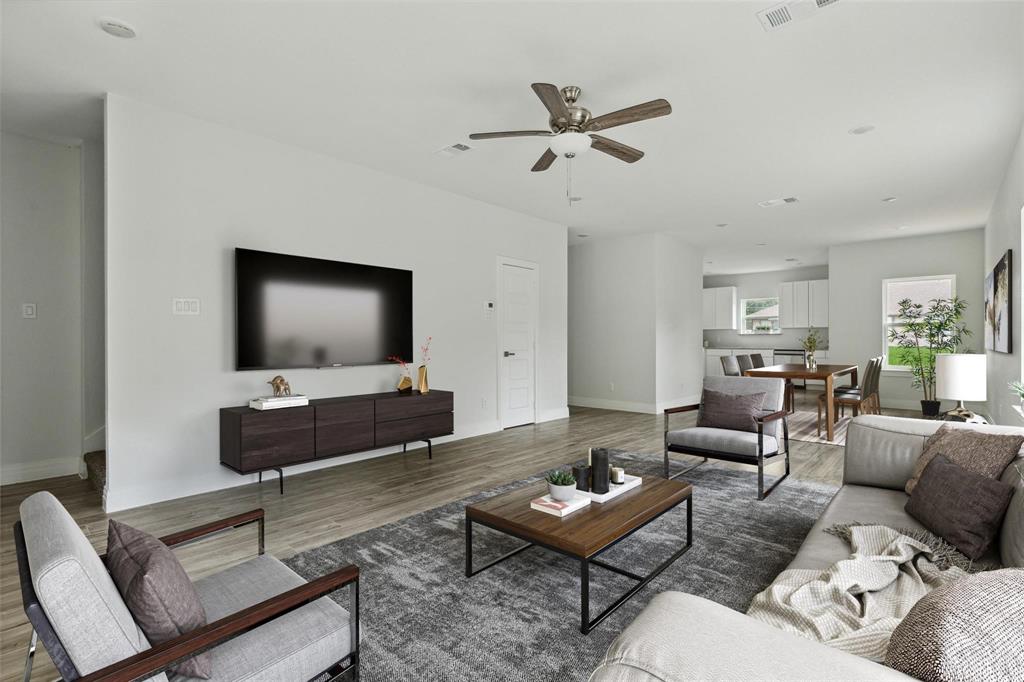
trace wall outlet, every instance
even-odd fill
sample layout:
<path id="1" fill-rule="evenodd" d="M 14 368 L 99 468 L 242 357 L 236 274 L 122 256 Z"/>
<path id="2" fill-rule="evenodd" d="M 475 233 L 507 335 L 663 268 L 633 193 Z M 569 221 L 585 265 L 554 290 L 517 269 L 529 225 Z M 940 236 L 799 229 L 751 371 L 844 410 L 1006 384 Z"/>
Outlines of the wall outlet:
<path id="1" fill-rule="evenodd" d="M 487 400 L 485 397 L 481 397 L 480 402 L 480 406 L 482 409 L 486 409 L 487 405 Z"/>
<path id="2" fill-rule="evenodd" d="M 494 301 L 486 301 L 483 303 L 484 315 L 484 319 L 487 320 L 491 319 L 493 316 L 495 305 Z"/>
<path id="3" fill-rule="evenodd" d="M 200 315 L 200 299 L 196 298 L 174 298 L 172 301 L 172 313 L 175 315 L 186 315 L 195 316 Z"/>
<path id="4" fill-rule="evenodd" d="M 22 317 L 25 319 L 37 319 L 37 307 L 35 303 L 22 303 Z"/>
<path id="5" fill-rule="evenodd" d="M 615 390 L 615 386 L 614 382 L 610 382 L 609 386 L 610 390 L 610 392 L 614 392 Z"/>

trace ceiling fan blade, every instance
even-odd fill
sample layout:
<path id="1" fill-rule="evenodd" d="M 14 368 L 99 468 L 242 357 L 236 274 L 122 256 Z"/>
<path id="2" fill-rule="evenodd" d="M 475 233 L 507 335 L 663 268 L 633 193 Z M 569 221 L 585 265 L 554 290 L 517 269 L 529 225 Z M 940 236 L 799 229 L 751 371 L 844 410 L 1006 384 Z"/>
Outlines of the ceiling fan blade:
<path id="1" fill-rule="evenodd" d="M 590 134 L 592 141 L 592 148 L 610 155 L 627 163 L 633 163 L 639 160 L 644 156 L 644 152 L 600 135 Z"/>
<path id="2" fill-rule="evenodd" d="M 621 125 L 667 115 L 671 113 L 671 105 L 664 99 L 658 99 L 593 118 L 586 127 L 584 131 L 598 131 Z"/>
<path id="3" fill-rule="evenodd" d="M 469 139 L 476 140 L 516 137 L 539 136 L 551 136 L 554 134 L 550 131 L 534 130 L 524 130 L 522 131 L 507 131 L 499 132 L 477 133 L 469 135 Z"/>
<path id="4" fill-rule="evenodd" d="M 556 159 L 557 155 L 549 149 L 547 149 L 538 160 L 531 169 L 532 172 L 535 172 L 547 170 L 553 163 Z"/>
<path id="5" fill-rule="evenodd" d="M 540 99 L 553 118 L 557 120 L 568 121 L 569 113 L 560 91 L 555 85 L 544 83 L 533 83 L 531 87 Z"/>

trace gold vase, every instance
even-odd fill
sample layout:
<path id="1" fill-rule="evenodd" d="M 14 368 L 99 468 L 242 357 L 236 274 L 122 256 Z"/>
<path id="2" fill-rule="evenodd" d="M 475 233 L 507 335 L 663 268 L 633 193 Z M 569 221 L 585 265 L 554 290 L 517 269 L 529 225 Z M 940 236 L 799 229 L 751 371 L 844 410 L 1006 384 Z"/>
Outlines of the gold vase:
<path id="1" fill-rule="evenodd" d="M 418 389 L 421 394 L 425 394 L 429 392 L 429 387 L 427 379 L 427 368 L 424 364 L 418 367 Z"/>
<path id="2" fill-rule="evenodd" d="M 411 392 L 412 388 L 412 379 L 407 373 L 401 376 L 399 383 L 398 381 L 397 390 L 401 393 L 407 393 Z"/>

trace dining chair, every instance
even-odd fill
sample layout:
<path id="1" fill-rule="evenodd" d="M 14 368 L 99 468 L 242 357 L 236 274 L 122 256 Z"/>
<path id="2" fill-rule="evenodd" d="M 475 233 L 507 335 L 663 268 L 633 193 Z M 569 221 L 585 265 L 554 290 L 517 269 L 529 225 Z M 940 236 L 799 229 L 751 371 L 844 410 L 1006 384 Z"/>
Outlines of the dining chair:
<path id="1" fill-rule="evenodd" d="M 761 353 L 756 353 L 749 356 L 752 364 L 753 368 L 761 368 L 766 366 L 763 357 Z"/>
<path id="2" fill-rule="evenodd" d="M 842 409 L 845 416 L 845 406 L 851 407 L 854 417 L 861 413 L 868 414 L 880 414 L 880 400 L 878 394 L 878 388 L 883 356 L 878 356 L 870 359 L 864 375 L 864 380 L 856 386 L 846 386 L 834 388 L 833 395 L 836 408 L 835 421 L 839 422 L 840 414 L 839 410 Z M 826 396 L 823 392 L 818 398 L 817 435 L 821 436 L 823 414 L 826 406 Z"/>
<path id="3" fill-rule="evenodd" d="M 737 363 L 739 367 L 740 375 L 743 376 L 747 370 L 753 369 L 753 364 L 750 355 L 744 354 L 735 356 Z"/>
<path id="4" fill-rule="evenodd" d="M 721 360 L 724 376 L 741 376 L 740 367 L 737 361 L 737 357 L 730 355 L 728 356 L 722 356 Z"/>

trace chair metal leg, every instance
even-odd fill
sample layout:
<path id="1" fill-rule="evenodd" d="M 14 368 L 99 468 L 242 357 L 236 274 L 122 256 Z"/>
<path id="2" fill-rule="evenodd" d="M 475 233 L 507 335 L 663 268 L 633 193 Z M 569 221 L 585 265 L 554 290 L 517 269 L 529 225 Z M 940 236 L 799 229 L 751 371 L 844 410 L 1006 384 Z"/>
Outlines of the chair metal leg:
<path id="1" fill-rule="evenodd" d="M 26 657 L 23 680 L 25 682 L 29 682 L 31 678 L 35 652 L 36 652 L 37 640 L 37 634 L 34 628 L 31 634 L 30 641 Z"/>

